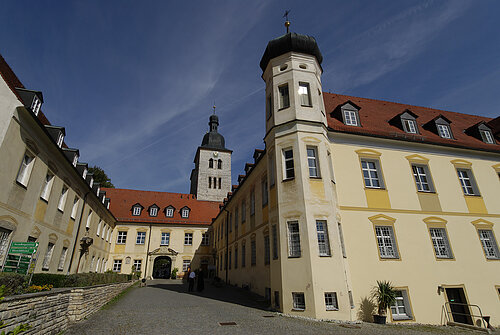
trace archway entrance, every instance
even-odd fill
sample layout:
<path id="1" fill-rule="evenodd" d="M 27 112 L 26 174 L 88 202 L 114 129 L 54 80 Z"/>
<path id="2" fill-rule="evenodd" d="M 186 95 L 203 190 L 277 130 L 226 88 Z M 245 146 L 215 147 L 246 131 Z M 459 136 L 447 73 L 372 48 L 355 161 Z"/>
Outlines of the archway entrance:
<path id="1" fill-rule="evenodd" d="M 164 279 L 170 279 L 171 270 L 171 266 L 172 262 L 170 257 L 166 256 L 159 256 L 155 258 L 154 263 L 152 277 L 155 279 L 163 278 Z"/>

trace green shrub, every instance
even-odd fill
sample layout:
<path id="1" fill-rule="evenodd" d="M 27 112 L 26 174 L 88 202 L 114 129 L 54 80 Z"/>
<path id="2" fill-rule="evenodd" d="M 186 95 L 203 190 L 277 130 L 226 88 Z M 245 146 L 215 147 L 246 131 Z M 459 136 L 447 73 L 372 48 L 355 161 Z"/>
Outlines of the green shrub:
<path id="1" fill-rule="evenodd" d="M 129 275 L 116 273 L 83 273 L 67 275 L 59 274 L 46 274 L 38 273 L 33 275 L 32 284 L 37 285 L 53 285 L 53 287 L 81 287 L 105 284 L 125 282 L 129 280 Z"/>
<path id="2" fill-rule="evenodd" d="M 5 296 L 24 293 L 24 292 L 28 285 L 28 278 L 27 276 L 15 273 L 0 273 L 0 286 L 5 286 L 4 291 Z"/>

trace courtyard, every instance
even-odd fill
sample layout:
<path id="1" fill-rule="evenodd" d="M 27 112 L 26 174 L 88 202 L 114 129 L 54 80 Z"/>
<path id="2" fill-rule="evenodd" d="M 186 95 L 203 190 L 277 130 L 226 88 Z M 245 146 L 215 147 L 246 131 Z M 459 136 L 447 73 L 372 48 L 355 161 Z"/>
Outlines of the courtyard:
<path id="1" fill-rule="evenodd" d="M 472 334 L 476 332 L 457 328 L 420 325 L 378 325 L 366 323 L 356 324 L 341 324 L 329 322 L 321 322 L 283 316 L 268 310 L 265 301 L 245 290 L 228 286 L 216 287 L 206 282 L 204 292 L 187 292 L 187 285 L 180 280 L 151 280 L 146 287 L 134 286 L 121 297 L 88 318 L 72 326 L 63 334 L 215 334 L 380 334 Z"/>

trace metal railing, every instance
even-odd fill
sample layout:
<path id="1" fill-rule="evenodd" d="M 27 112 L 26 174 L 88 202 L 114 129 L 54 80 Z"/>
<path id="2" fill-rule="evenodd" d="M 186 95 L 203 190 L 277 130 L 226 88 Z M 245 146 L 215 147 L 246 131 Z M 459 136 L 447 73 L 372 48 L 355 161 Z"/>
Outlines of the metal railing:
<path id="1" fill-rule="evenodd" d="M 444 313 L 447 323 L 452 322 L 465 324 L 462 322 L 456 321 L 453 316 L 456 315 L 464 316 L 471 320 L 473 326 L 482 327 L 489 329 L 490 325 L 489 324 L 489 317 L 483 315 L 481 309 L 478 305 L 452 302 L 445 302 L 444 306 L 443 304 L 442 315 Z M 451 305 L 463 306 L 468 309 L 469 313 L 464 313 L 453 311 L 451 309 Z M 473 308 L 477 308 L 478 314 L 472 314 Z M 479 323 L 476 322 L 479 321 Z"/>

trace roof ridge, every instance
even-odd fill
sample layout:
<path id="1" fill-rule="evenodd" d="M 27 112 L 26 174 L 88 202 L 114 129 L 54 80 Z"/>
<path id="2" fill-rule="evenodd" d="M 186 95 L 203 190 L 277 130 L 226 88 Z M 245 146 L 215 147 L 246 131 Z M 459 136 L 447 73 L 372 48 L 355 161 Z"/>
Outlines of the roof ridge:
<path id="1" fill-rule="evenodd" d="M 338 93 L 324 92 L 322 94 L 340 96 L 351 98 L 355 98 L 359 99 L 372 101 L 377 102 L 383 102 L 405 106 L 409 106 L 426 109 L 433 111 L 436 111 L 456 114 L 461 115 L 466 115 L 480 118 L 490 120 L 494 119 L 489 117 L 474 114 L 470 114 L 458 112 L 447 110 L 430 107 L 424 106 L 415 105 L 406 103 L 398 102 L 387 100 L 378 99 L 361 97 L 343 94 Z"/>

